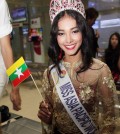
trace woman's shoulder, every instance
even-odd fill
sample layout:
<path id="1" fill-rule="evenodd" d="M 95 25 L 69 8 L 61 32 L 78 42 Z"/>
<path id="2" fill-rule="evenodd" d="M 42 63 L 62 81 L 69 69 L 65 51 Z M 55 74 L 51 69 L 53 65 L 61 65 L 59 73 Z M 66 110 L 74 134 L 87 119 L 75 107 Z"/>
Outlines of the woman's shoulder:
<path id="1" fill-rule="evenodd" d="M 105 70 L 103 71 L 108 70 L 110 70 L 107 64 L 104 62 L 100 60 L 93 58 L 93 63 L 91 67 L 91 69 L 95 70 L 93 69 L 98 70 Z"/>
<path id="2" fill-rule="evenodd" d="M 98 59 L 94 58 L 93 59 L 93 66 L 98 66 L 99 67 L 105 65 L 107 64 L 102 61 Z"/>
<path id="3" fill-rule="evenodd" d="M 53 85 L 53 81 L 51 77 L 50 70 L 49 66 L 48 68 L 45 69 L 43 73 L 43 81 L 47 82 L 46 83 L 46 84 L 51 85 Z"/>
<path id="4" fill-rule="evenodd" d="M 53 68 L 52 69 L 53 65 L 51 65 L 49 66 L 44 70 L 43 77 L 45 79 L 48 81 L 49 81 L 49 83 L 53 84 L 53 81 L 51 72 Z M 56 77 L 58 76 L 57 74 Z"/>

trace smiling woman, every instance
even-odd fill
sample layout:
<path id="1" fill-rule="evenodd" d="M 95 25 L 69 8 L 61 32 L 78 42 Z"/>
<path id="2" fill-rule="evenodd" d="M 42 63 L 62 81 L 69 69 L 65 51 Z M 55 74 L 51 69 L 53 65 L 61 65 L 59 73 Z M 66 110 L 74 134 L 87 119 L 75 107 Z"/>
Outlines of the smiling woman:
<path id="1" fill-rule="evenodd" d="M 82 43 L 82 36 L 81 32 L 78 27 L 75 20 L 73 18 L 66 14 L 63 18 L 62 17 L 58 23 L 58 33 L 57 38 L 59 46 L 64 52 L 65 54 L 65 58 L 71 59 L 69 58 L 71 57 L 72 59 L 70 60 L 74 61 L 74 58 L 73 60 L 74 56 L 72 55 L 75 55 L 77 53 L 78 57 L 80 57 L 81 53 L 78 53 L 76 52 L 79 50 Z"/>
<path id="2" fill-rule="evenodd" d="M 50 18 L 52 26 L 51 27 L 51 38 L 48 53 L 49 56 L 53 62 L 53 64 L 49 66 L 49 68 L 45 70 L 42 85 L 43 93 L 45 101 L 42 101 L 39 108 L 38 117 L 42 120 L 43 126 L 43 134 L 82 134 L 93 133 L 91 134 L 99 133 L 103 134 L 107 133 L 114 133 L 117 127 L 115 123 L 117 118 L 116 113 L 120 111 L 114 108 L 117 101 L 116 88 L 110 70 L 106 64 L 92 57 L 90 47 L 92 43 L 91 34 L 89 27 L 86 22 L 85 16 L 85 12 L 84 7 L 81 0 L 51 0 L 50 5 Z M 101 120 L 99 120 L 99 117 L 101 110 L 103 111 Z"/>

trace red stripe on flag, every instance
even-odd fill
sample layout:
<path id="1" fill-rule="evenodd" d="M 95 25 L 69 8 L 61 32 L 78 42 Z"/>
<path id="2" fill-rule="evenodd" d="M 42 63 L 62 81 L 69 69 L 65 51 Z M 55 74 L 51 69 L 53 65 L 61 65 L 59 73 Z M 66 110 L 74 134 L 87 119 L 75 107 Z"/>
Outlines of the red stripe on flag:
<path id="1" fill-rule="evenodd" d="M 29 77 L 31 73 L 30 72 L 28 68 L 27 70 L 26 70 L 23 72 L 21 72 L 25 75 L 21 75 L 20 78 L 16 78 L 16 79 L 12 81 L 12 84 L 15 88 L 17 86 L 23 81 Z"/>

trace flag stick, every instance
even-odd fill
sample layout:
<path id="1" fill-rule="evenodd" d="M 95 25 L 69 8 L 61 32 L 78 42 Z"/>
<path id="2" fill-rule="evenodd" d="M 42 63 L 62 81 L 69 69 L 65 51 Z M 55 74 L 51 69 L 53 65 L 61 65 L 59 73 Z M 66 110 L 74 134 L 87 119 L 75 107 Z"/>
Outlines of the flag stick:
<path id="1" fill-rule="evenodd" d="M 44 100 L 40 91 L 32 75 L 30 74 L 31 77 L 38 91 L 41 96 L 43 101 L 44 101 Z M 49 102 L 49 103 L 52 107 L 52 104 L 47 96 L 46 96 Z M 45 92 L 43 93 L 46 95 Z"/>
<path id="2" fill-rule="evenodd" d="M 43 98 L 39 89 L 32 75 L 30 74 L 31 77 L 39 93 L 42 98 L 43 101 Z"/>

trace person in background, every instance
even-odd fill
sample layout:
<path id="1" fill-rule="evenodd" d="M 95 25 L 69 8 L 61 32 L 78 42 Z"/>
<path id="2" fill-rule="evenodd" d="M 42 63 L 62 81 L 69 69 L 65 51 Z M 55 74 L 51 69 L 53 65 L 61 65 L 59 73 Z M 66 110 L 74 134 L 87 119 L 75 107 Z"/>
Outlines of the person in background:
<path id="1" fill-rule="evenodd" d="M 110 35 L 108 47 L 105 51 L 105 59 L 104 59 L 106 64 L 108 65 L 112 73 L 115 83 L 118 83 L 116 82 L 120 81 L 120 34 L 116 32 Z"/>
<path id="2" fill-rule="evenodd" d="M 8 6 L 5 0 L 0 0 L 0 14 L 1 12 L 0 17 L 0 97 L 2 93 L 5 88 L 6 83 L 7 85 L 8 79 L 6 72 L 6 68 L 7 69 L 12 65 L 14 61 L 13 58 L 13 54 L 10 41 L 10 34 L 12 30 L 12 26 L 10 22 L 10 16 Z M 19 88 L 13 88 L 10 95 L 11 100 L 13 104 L 13 109 L 16 110 L 20 110 L 21 108 L 21 98 L 19 92 Z"/>
<path id="3" fill-rule="evenodd" d="M 116 114 L 114 106 L 117 98 L 116 93 L 116 88 L 112 76 L 111 72 L 108 67 L 105 63 L 99 60 L 92 57 L 90 48 L 89 47 L 91 44 L 91 38 L 89 26 L 86 23 L 84 6 L 80 0 L 74 0 L 70 1 L 66 0 L 51 0 L 49 13 L 51 22 L 51 38 L 50 45 L 48 50 L 48 54 L 54 65 L 49 66 L 45 71 L 41 89 L 43 94 L 44 100 L 40 104 L 39 108 L 38 115 L 42 122 L 42 133 L 45 134 L 85 134 L 89 133 L 94 134 L 113 134 L 116 129 Z M 102 110 L 101 119 L 99 121 L 99 115 Z"/>
<path id="4" fill-rule="evenodd" d="M 91 44 L 91 49 L 93 57 L 95 58 L 98 52 L 99 48 L 98 42 L 99 34 L 97 30 L 95 32 L 92 26 L 96 23 L 95 22 L 99 15 L 99 12 L 94 8 L 87 8 L 85 11 L 86 15 L 86 19 L 87 23 L 89 26 L 91 30 L 93 40 L 92 38 L 93 42 L 92 46 Z"/>

